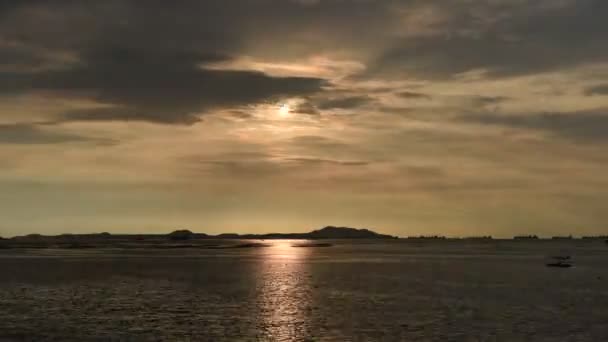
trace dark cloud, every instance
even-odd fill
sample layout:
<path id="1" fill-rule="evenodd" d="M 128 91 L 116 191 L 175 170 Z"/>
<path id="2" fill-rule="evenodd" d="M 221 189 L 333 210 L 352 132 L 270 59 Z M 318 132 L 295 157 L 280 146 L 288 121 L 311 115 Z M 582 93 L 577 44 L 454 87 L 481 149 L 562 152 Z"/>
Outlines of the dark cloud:
<path id="1" fill-rule="evenodd" d="M 353 109 L 373 103 L 375 101 L 372 97 L 365 95 L 337 96 L 328 94 L 330 92 L 326 92 L 320 95 L 322 96 L 317 96 L 313 99 L 309 99 L 295 106 L 292 110 L 295 113 L 314 115 L 321 114 L 321 110 L 342 109 Z"/>
<path id="2" fill-rule="evenodd" d="M 36 125 L 24 124 L 2 124 L 0 127 L 0 144 L 52 144 L 74 142 L 90 142 L 107 144 L 112 142 L 110 140 L 104 139 L 92 138 L 70 133 L 55 132 L 47 128 L 42 128 Z"/>
<path id="3" fill-rule="evenodd" d="M 415 92 L 408 91 L 404 91 L 397 94 L 400 97 L 408 99 L 430 99 L 433 97 L 429 95 L 428 94 Z"/>
<path id="4" fill-rule="evenodd" d="M 43 46 L 49 49 L 66 50 L 78 52 L 112 45 L 149 48 L 153 51 L 176 51 L 195 48 L 215 52 L 226 52 L 232 55 L 245 51 L 262 56 L 271 56 L 276 59 L 295 57 L 334 48 L 339 41 L 341 48 L 351 50 L 362 47 L 363 43 L 377 39 L 376 33 L 368 28 L 386 25 L 386 16 L 391 14 L 390 2 L 362 1 L 318 1 L 313 5 L 301 1 L 237 0 L 185 0 L 169 5 L 164 1 L 156 0 L 147 1 L 145 7 L 137 0 L 80 1 L 60 0 L 51 2 L 40 0 L 10 1 L 0 4 L 0 37 L 34 46 Z"/>
<path id="5" fill-rule="evenodd" d="M 472 38 L 466 37 L 439 37 L 437 38 L 422 38 L 411 41 L 403 47 L 398 47 L 388 51 L 379 59 L 371 69 L 380 72 L 385 76 L 407 75 L 424 78 L 442 78 L 476 69 L 483 69 L 493 76 L 502 76 L 540 72 L 574 63 L 575 59 L 571 52 L 559 51 L 560 58 L 544 58 L 543 47 L 536 43 L 530 42 L 509 41 L 499 37 Z"/>
<path id="6" fill-rule="evenodd" d="M 464 121 L 490 125 L 498 125 L 517 128 L 529 129 L 533 129 L 545 131 L 579 141 L 608 141 L 608 112 L 604 110 L 588 111 L 566 113 L 552 113 L 540 114 L 514 115 L 480 114 L 468 115 L 462 118 Z"/>
<path id="7" fill-rule="evenodd" d="M 172 55 L 194 50 L 200 53 L 238 55 L 243 52 L 278 60 L 296 58 L 339 49 L 361 60 L 370 60 L 365 75 L 381 75 L 389 77 L 444 77 L 484 67 L 493 75 L 509 75 L 531 73 L 604 60 L 608 55 L 608 47 L 603 44 L 608 25 L 604 19 L 608 12 L 608 4 L 603 0 L 575 0 L 502 1 L 480 0 L 446 2 L 441 0 L 331 1 L 274 1 L 262 0 L 240 1 L 235 0 L 205 1 L 184 0 L 170 6 L 159 0 L 146 1 L 146 6 L 135 0 L 112 0 L 100 2 L 63 0 L 53 1 L 6 1 L 0 4 L 0 38 L 18 42 L 25 46 L 85 55 L 85 63 L 91 59 L 88 51 L 112 50 L 113 45 L 146 52 L 142 55 Z M 32 56 L 31 64 L 41 64 L 38 56 Z M 439 19 L 426 17 L 439 12 Z M 422 7 L 433 10 L 420 12 Z M 8 51 L 0 46 L 0 52 Z"/>
<path id="8" fill-rule="evenodd" d="M 50 64 L 51 64 L 52 56 L 45 55 L 43 51 L 33 49 L 16 44 L 12 44 L 0 41 L 0 72 L 16 72 L 23 71 L 28 72 L 37 70 L 45 67 Z"/>
<path id="9" fill-rule="evenodd" d="M 116 104 L 117 108 L 98 109 L 67 114 L 65 118 L 96 120 L 135 119 L 166 123 L 194 123 L 199 113 L 210 108 L 237 106 L 257 103 L 285 96 L 308 94 L 319 92 L 324 82 L 320 79 L 293 77 L 271 77 L 258 72 L 205 70 L 172 68 L 168 66 L 163 69 L 151 67 L 134 67 L 123 72 L 110 68 L 104 73 L 102 68 L 96 67 L 90 75 L 85 71 L 71 71 L 61 75 L 53 75 L 49 80 L 50 89 L 58 90 L 75 89 L 87 89 L 97 92 L 96 98 L 99 102 Z M 113 73 L 114 77 L 107 78 L 107 73 Z M 239 91 L 234 90 L 238 85 Z"/>
<path id="10" fill-rule="evenodd" d="M 187 1 L 179 6 L 170 6 L 153 1 L 143 7 L 129 1 L 111 1 L 106 4 L 93 3 L 89 6 L 69 1 L 61 1 L 56 4 L 61 11 L 46 12 L 45 2 L 31 1 L 4 10 L 12 15 L 0 16 L 0 38 L 14 42 L 7 46 L 0 45 L 0 66 L 4 66 L 0 81 L 0 92 L 11 93 L 42 90 L 64 94 L 74 92 L 93 94 L 92 99 L 114 107 L 65 113 L 65 120 L 143 120 L 161 123 L 175 123 L 188 124 L 196 121 L 200 113 L 213 108 L 253 104 L 286 96 L 309 95 L 321 91 L 325 81 L 317 78 L 297 77 L 273 77 L 260 72 L 209 69 L 204 66 L 210 63 L 230 60 L 230 51 L 235 51 L 242 41 L 244 32 L 239 32 L 229 25 L 233 20 L 221 21 L 244 14 L 241 7 L 252 7 L 244 4 L 240 7 L 234 2 L 205 2 Z M 76 60 L 64 61 L 66 65 L 37 72 L 20 72 L 25 68 L 38 69 L 42 64 L 50 62 L 47 55 L 69 54 L 77 56 Z M 32 27 L 23 25 L 39 19 L 39 23 Z M 49 27 L 48 32 L 38 30 L 41 26 Z M 237 23 L 237 29 L 246 25 Z M 13 25 L 21 29 L 15 32 Z"/>
<path id="11" fill-rule="evenodd" d="M 179 51 L 144 51 L 128 48 L 102 48 L 83 55 L 83 65 L 65 70 L 50 71 L 18 76 L 22 89 L 67 92 L 90 92 L 98 102 L 115 105 L 115 108 L 97 109 L 66 114 L 65 119 L 92 120 L 145 120 L 163 123 L 191 123 L 197 121 L 197 114 L 209 108 L 250 104 L 284 96 L 318 93 L 324 84 L 323 80 L 315 78 L 291 77 L 272 77 L 259 72 L 220 70 L 210 70 L 199 67 L 198 63 L 226 58 L 216 54 Z M 0 80 L 0 90 L 11 87 Z"/>
<path id="12" fill-rule="evenodd" d="M 202 121 L 196 113 L 180 112 L 173 110 L 161 111 L 157 109 L 148 109 L 136 107 L 117 107 L 115 108 L 102 108 L 83 110 L 73 110 L 65 112 L 62 117 L 58 122 L 73 121 L 147 121 L 162 124 L 180 124 L 189 125 Z"/>
<path id="13" fill-rule="evenodd" d="M 598 85 L 585 89 L 585 94 L 590 96 L 595 95 L 608 95 L 608 84 L 600 84 L 602 85 Z"/>
<path id="14" fill-rule="evenodd" d="M 608 56 L 608 47 L 603 43 L 608 29 L 608 22 L 604 19 L 608 12 L 608 3 L 602 0 L 565 1 L 559 2 L 536 1 L 523 6 L 521 2 L 480 1 L 461 2 L 432 1 L 428 4 L 448 14 L 433 33 L 398 39 L 371 64 L 365 75 L 381 75 L 387 77 L 445 78 L 472 70 L 486 69 L 489 76 L 495 77 L 535 73 L 606 60 Z"/>
<path id="15" fill-rule="evenodd" d="M 333 98 L 325 99 L 321 99 L 316 102 L 317 107 L 321 109 L 351 109 L 363 106 L 373 102 L 372 98 L 368 96 L 350 96 L 346 97 Z"/>
<path id="16" fill-rule="evenodd" d="M 320 114 L 320 112 L 314 104 L 309 101 L 306 101 L 299 104 L 293 109 L 291 110 L 295 113 L 312 115 L 316 115 Z"/>
<path id="17" fill-rule="evenodd" d="M 501 96 L 474 96 L 473 99 L 474 104 L 481 107 L 488 106 L 497 105 L 509 100 L 510 99 L 509 97 Z"/>

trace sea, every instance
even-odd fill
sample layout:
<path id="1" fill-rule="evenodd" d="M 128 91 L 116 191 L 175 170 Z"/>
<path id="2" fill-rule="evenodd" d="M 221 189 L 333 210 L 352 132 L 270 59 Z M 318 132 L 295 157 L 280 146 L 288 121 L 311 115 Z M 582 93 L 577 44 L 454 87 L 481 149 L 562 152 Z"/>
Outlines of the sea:
<path id="1" fill-rule="evenodd" d="M 96 249 L 0 249 L 0 341 L 608 341 L 608 245 L 601 241 L 569 240 L 565 241 L 457 240 L 435 241 L 394 240 L 356 241 L 323 241 L 326 245 L 286 240 L 269 240 L 242 245 L 250 248 Z M 571 268 L 546 267 L 552 256 L 571 256 Z"/>

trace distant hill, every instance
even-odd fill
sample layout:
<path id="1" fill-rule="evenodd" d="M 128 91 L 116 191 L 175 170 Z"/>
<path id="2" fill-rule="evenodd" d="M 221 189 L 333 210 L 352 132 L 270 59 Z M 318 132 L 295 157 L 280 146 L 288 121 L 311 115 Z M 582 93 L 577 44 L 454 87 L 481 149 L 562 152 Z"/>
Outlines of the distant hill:
<path id="1" fill-rule="evenodd" d="M 207 240 L 252 239 L 393 239 L 397 237 L 377 233 L 367 229 L 359 229 L 344 227 L 327 226 L 323 228 L 306 233 L 280 233 L 258 234 L 243 234 L 227 233 L 216 235 L 209 235 L 201 233 L 194 233 L 190 230 L 180 229 L 167 234 L 111 234 L 106 232 L 95 234 L 64 234 L 53 236 L 34 234 L 19 236 L 9 239 L 0 240 L 0 248 L 44 248 L 48 247 L 69 248 L 93 248 L 113 245 L 127 247 L 149 245 L 165 245 L 191 243 L 203 243 Z"/>
<path id="2" fill-rule="evenodd" d="M 188 240 L 199 239 L 208 237 L 208 235 L 206 234 L 194 233 L 188 230 L 177 230 L 172 232 L 167 235 L 169 239 L 177 241 L 184 240 Z"/>
<path id="3" fill-rule="evenodd" d="M 243 235 L 232 233 L 226 234 L 222 234 L 215 236 L 209 236 L 210 238 L 225 239 L 392 239 L 397 237 L 377 233 L 367 229 L 360 229 L 345 227 L 340 227 L 329 226 L 306 233 L 279 233 L 257 234 L 243 234 Z"/>
<path id="4" fill-rule="evenodd" d="M 312 239 L 386 239 L 397 238 L 389 235 L 380 234 L 367 229 L 359 229 L 344 227 L 338 227 L 328 226 L 321 229 L 312 231 L 312 232 L 306 234 Z"/>
<path id="5" fill-rule="evenodd" d="M 537 240 L 540 238 L 536 235 L 520 235 L 518 236 L 514 236 L 513 239 L 516 240 Z"/>

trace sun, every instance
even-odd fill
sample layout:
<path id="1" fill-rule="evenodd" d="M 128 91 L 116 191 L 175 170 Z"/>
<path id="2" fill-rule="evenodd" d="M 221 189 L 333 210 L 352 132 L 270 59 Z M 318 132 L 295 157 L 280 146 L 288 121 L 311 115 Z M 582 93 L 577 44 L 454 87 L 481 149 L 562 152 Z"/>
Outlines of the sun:
<path id="1" fill-rule="evenodd" d="M 290 107 L 288 104 L 284 103 L 280 105 L 278 111 L 279 115 L 284 116 L 288 116 L 290 112 Z"/>

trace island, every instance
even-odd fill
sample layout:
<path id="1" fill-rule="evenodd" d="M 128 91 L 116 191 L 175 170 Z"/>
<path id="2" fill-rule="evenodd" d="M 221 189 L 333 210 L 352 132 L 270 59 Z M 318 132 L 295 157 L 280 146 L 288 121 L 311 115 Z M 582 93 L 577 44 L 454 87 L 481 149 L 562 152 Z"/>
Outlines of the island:
<path id="1" fill-rule="evenodd" d="M 186 229 L 180 229 L 167 234 L 111 234 L 106 232 L 90 234 L 64 234 L 52 236 L 36 234 L 0 239 L 0 249 L 25 248 L 65 248 L 76 249 L 109 247 L 116 248 L 214 248 L 234 247 L 244 248 L 264 246 L 264 244 L 247 242 L 237 243 L 220 242 L 224 240 L 273 240 L 280 239 L 303 240 L 340 239 L 397 239 L 397 237 L 378 233 L 368 229 L 359 229 L 347 227 L 340 227 L 328 226 L 323 228 L 304 233 L 282 233 L 248 234 L 226 233 L 215 235 L 196 233 Z"/>

